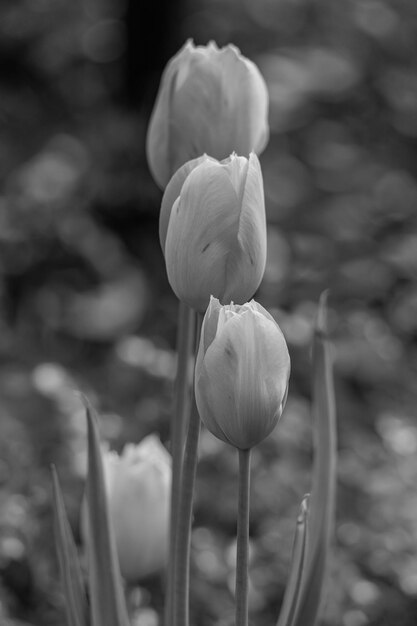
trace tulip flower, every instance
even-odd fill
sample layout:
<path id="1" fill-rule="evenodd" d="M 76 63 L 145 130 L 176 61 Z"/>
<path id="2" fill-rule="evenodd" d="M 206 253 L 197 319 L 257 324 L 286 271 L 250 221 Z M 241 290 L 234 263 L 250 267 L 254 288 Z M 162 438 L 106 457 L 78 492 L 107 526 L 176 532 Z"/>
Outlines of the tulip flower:
<path id="1" fill-rule="evenodd" d="M 259 154 L 265 147 L 269 136 L 268 117 L 268 94 L 266 85 L 256 65 L 241 54 L 238 48 L 232 45 L 219 49 L 213 41 L 206 46 L 195 46 L 190 39 L 170 61 L 164 71 L 148 130 L 146 147 L 149 166 L 154 179 L 160 187 L 164 188 L 175 171 L 186 162 L 205 153 L 219 160 L 224 159 L 234 151 L 247 156 L 252 150 Z"/>
<path id="2" fill-rule="evenodd" d="M 219 162 L 207 156 L 196 160 L 197 166 L 189 173 L 181 187 L 182 173 L 188 165 L 179 170 L 167 187 L 163 201 L 160 219 L 161 242 L 164 250 L 168 277 L 171 286 L 179 299 L 198 311 L 205 312 L 212 294 L 223 302 L 233 301 L 243 303 L 253 296 L 262 279 L 266 261 L 266 225 L 262 174 L 257 156 L 252 152 L 248 159 L 233 154 L 226 160 Z M 169 211 L 165 197 L 172 198 L 180 192 Z"/>
<path id="3" fill-rule="evenodd" d="M 285 339 L 278 325 L 270 314 L 254 300 L 241 306 L 232 304 L 222 307 L 217 299 L 212 297 L 203 322 L 195 372 L 195 392 L 197 406 L 201 417 L 207 428 L 217 437 L 241 450 L 248 450 L 270 434 L 281 416 L 286 400 L 290 370 L 290 359 Z"/>
<path id="4" fill-rule="evenodd" d="M 128 582 L 136 582 L 163 569 L 168 555 L 171 475 L 171 457 L 155 435 L 150 435 L 142 440 L 138 445 L 130 444 L 126 445 L 120 456 L 114 451 L 103 450 L 103 463 L 110 518 L 114 531 L 121 574 Z M 81 527 L 85 541 L 88 542 L 86 518 L 84 509 Z"/>

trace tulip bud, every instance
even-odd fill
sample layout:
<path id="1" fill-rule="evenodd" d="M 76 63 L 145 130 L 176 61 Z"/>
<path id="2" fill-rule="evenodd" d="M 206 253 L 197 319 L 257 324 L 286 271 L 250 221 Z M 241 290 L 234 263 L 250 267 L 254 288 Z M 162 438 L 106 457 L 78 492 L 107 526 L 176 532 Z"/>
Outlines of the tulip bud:
<path id="1" fill-rule="evenodd" d="M 201 417 L 207 428 L 217 437 L 242 450 L 251 448 L 270 434 L 281 416 L 286 400 L 290 370 L 290 359 L 285 339 L 279 327 L 271 315 L 260 305 L 253 300 L 241 306 L 232 304 L 222 307 L 217 299 L 212 297 L 203 322 L 195 372 L 195 392 L 197 406 Z"/>
<path id="2" fill-rule="evenodd" d="M 171 479 L 171 459 L 169 454 L 154 434 L 143 439 L 138 445 L 130 444 L 125 446 L 120 457 L 115 451 L 103 450 L 103 463 L 110 518 L 114 531 L 121 574 L 128 582 L 134 582 L 160 571 L 165 565 L 168 553 Z M 83 506 L 81 529 L 86 543 L 88 539 L 85 506 Z"/>
<path id="3" fill-rule="evenodd" d="M 259 154 L 265 147 L 269 136 L 268 117 L 268 94 L 266 85 L 256 65 L 241 54 L 238 48 L 232 45 L 219 49 L 213 41 L 206 46 L 196 46 L 189 40 L 169 62 L 163 74 L 147 135 L 147 156 L 150 169 L 155 180 L 160 187 L 164 188 L 173 174 L 182 164 L 205 153 L 221 161 L 234 151 L 247 156 L 252 150 Z"/>
<path id="4" fill-rule="evenodd" d="M 235 301 L 243 303 L 253 296 L 262 279 L 266 261 L 266 225 L 262 174 L 257 156 L 252 152 L 248 159 L 234 155 L 221 162 L 206 156 L 196 160 L 197 166 L 188 174 L 170 211 L 164 208 L 165 203 L 163 199 L 160 221 L 161 244 L 164 250 L 169 282 L 177 296 L 197 311 L 205 312 L 211 294 L 225 302 Z M 178 177 L 187 166 L 183 166 L 168 185 L 164 197 L 173 197 L 172 186 L 179 190 Z"/>

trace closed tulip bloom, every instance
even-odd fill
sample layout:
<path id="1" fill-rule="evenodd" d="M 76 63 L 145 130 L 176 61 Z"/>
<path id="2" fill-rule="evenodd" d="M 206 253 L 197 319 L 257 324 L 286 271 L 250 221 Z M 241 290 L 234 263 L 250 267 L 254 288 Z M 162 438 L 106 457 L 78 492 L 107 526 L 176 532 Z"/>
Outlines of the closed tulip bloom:
<path id="1" fill-rule="evenodd" d="M 205 153 L 219 160 L 224 159 L 234 151 L 247 156 L 252 150 L 259 154 L 265 147 L 269 137 L 268 116 L 268 94 L 266 84 L 256 65 L 242 55 L 233 44 L 220 49 L 212 41 L 206 46 L 194 46 L 193 41 L 187 41 L 183 48 L 169 62 L 163 74 L 147 135 L 147 157 L 152 174 L 159 187 L 164 188 L 173 174 L 182 164 Z"/>
<path id="2" fill-rule="evenodd" d="M 281 416 L 286 400 L 290 370 L 290 359 L 285 339 L 278 325 L 270 314 L 254 300 L 241 306 L 232 304 L 222 307 L 217 299 L 212 298 L 204 318 L 195 371 L 195 392 L 197 406 L 201 417 L 207 428 L 218 438 L 242 450 L 251 448 L 270 434 Z"/>
<path id="3" fill-rule="evenodd" d="M 221 162 L 205 156 L 187 176 L 171 209 L 161 210 L 160 227 L 161 241 L 164 251 L 169 282 L 177 296 L 197 311 L 205 312 L 212 294 L 223 302 L 245 302 L 252 297 L 262 280 L 266 261 L 266 223 L 262 174 L 257 156 L 252 152 L 248 158 L 233 155 Z M 174 197 L 169 183 L 165 194 Z M 178 178 L 174 175 L 172 184 L 178 189 Z"/>
<path id="4" fill-rule="evenodd" d="M 108 498 L 110 518 L 114 531 L 121 574 L 128 582 L 135 582 L 158 572 L 164 568 L 168 554 L 171 475 L 171 457 L 155 434 L 143 439 L 138 445 L 130 444 L 126 445 L 120 456 L 114 451 L 103 451 L 104 474 Z M 88 542 L 86 518 L 84 509 L 82 523 L 84 539 Z"/>

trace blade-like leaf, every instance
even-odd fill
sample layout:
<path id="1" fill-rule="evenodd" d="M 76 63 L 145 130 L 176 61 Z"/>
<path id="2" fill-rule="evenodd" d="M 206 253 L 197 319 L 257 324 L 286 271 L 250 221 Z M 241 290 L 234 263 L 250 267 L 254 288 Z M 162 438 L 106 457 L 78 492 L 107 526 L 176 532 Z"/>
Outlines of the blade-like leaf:
<path id="1" fill-rule="evenodd" d="M 120 573 L 114 535 L 110 521 L 104 478 L 104 471 L 98 433 L 95 419 L 88 404 L 86 408 L 88 425 L 88 463 L 87 494 L 89 569 L 90 599 L 92 626 L 128 626 L 127 611 L 124 596 L 122 579 Z"/>
<path id="2" fill-rule="evenodd" d="M 75 544 L 65 508 L 57 474 L 54 466 L 52 466 L 53 499 L 54 509 L 54 527 L 55 541 L 57 549 L 60 572 L 66 602 L 65 606 L 68 624 L 70 626 L 88 626 L 88 613 L 87 602 L 82 573 L 78 559 L 77 549 Z"/>
<path id="3" fill-rule="evenodd" d="M 291 626 L 294 618 L 302 587 L 302 578 L 304 569 L 306 562 L 308 526 L 308 503 L 309 497 L 307 494 L 301 502 L 294 539 L 291 562 L 290 567 L 290 571 L 277 626 Z"/>
<path id="4" fill-rule="evenodd" d="M 310 504 L 310 520 L 309 539 L 307 551 L 307 562 L 299 601 L 293 621 L 293 626 L 314 626 L 318 617 L 324 588 L 326 564 L 333 524 L 335 501 L 336 467 L 336 422 L 333 378 L 327 336 L 327 292 L 321 296 L 313 346 L 313 422 L 314 450 L 313 482 Z"/>

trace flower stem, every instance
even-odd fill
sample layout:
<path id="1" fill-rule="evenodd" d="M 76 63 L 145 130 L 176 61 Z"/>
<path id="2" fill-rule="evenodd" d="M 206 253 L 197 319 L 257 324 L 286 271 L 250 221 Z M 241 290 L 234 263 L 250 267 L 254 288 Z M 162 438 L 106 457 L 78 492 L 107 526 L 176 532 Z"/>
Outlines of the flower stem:
<path id="1" fill-rule="evenodd" d="M 248 626 L 248 565 L 249 531 L 249 512 L 250 490 L 250 462 L 251 450 L 239 450 L 239 479 L 238 502 L 237 533 L 237 550 L 236 573 L 236 590 L 235 594 L 236 602 L 236 626 Z"/>
<path id="2" fill-rule="evenodd" d="M 182 464 L 185 434 L 190 412 L 190 400 L 191 396 L 190 381 L 191 357 L 194 345 L 196 314 L 192 309 L 180 301 L 178 313 L 177 348 L 177 369 L 174 396 L 174 405 L 171 417 L 170 429 L 171 435 L 172 473 L 171 507 L 170 516 L 170 548 L 165 609 L 165 626 L 171 626 L 173 618 L 173 600 L 174 586 L 173 581 L 175 569 L 175 548 L 177 532 L 177 522 L 180 497 Z"/>
<path id="3" fill-rule="evenodd" d="M 180 496 L 180 501 L 177 520 L 177 535 L 176 539 L 173 597 L 172 595 L 174 617 L 173 626 L 189 626 L 189 569 L 191 534 L 193 497 L 198 455 L 198 447 L 200 428 L 200 419 L 195 400 L 194 389 L 193 387 L 192 398 L 192 406 L 187 436 L 185 445 Z M 200 314 L 197 319 L 197 350 L 201 327 L 202 317 Z"/>

